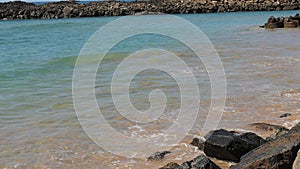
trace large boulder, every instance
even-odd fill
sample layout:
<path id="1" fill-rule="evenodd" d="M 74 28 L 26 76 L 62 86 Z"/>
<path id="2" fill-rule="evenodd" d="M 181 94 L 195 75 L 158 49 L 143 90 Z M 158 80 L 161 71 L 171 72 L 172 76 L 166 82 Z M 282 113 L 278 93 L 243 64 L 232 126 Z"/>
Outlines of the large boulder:
<path id="1" fill-rule="evenodd" d="M 219 129 L 221 130 L 217 130 L 210 132 L 206 137 L 205 135 L 206 140 L 204 144 L 204 150 L 205 154 L 211 157 L 214 157 L 218 159 L 231 161 L 235 162 L 239 162 L 242 155 L 246 154 L 248 152 L 266 142 L 263 138 L 262 138 L 253 133 L 242 133 L 230 132 L 223 129 Z"/>
<path id="2" fill-rule="evenodd" d="M 284 26 L 283 19 L 281 18 L 276 18 L 273 16 L 272 16 L 268 19 L 267 24 L 266 22 L 264 26 L 267 30 L 268 29 L 283 28 Z"/>
<path id="3" fill-rule="evenodd" d="M 280 136 L 274 140 L 270 141 L 251 151 L 242 157 L 240 162 L 236 165 L 231 167 L 233 169 L 242 169 L 240 168 L 247 169 L 263 168 L 282 169 L 291 169 L 293 165 L 295 159 L 300 148 L 300 123 L 294 127 L 287 133 Z"/>

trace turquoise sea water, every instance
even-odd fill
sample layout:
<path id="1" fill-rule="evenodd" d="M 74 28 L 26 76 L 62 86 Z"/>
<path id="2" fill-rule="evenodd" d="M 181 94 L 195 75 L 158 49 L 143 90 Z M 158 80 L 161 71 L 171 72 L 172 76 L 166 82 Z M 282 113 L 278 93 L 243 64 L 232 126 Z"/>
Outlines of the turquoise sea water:
<path id="1" fill-rule="evenodd" d="M 95 168 L 127 168 L 131 167 L 136 168 L 145 161 L 136 161 L 117 157 L 98 148 L 85 134 L 78 123 L 72 102 L 72 77 L 74 65 L 81 49 L 90 36 L 102 26 L 119 17 L 101 17 L 73 19 L 47 20 L 0 21 L 0 149 L 0 168 L 24 167 L 33 168 L 81 168 L 85 166 Z M 191 22 L 202 30 L 211 40 L 220 56 L 224 66 L 228 85 L 226 107 L 220 127 L 233 128 L 245 128 L 250 122 L 269 122 L 288 125 L 299 119 L 300 110 L 299 103 L 300 75 L 299 77 L 300 64 L 299 35 L 300 29 L 265 30 L 257 28 L 264 23 L 269 16 L 287 16 L 296 14 L 300 11 L 279 11 L 274 12 L 260 12 L 205 14 L 177 15 Z M 119 131 L 129 135 L 137 134 L 144 135 L 143 131 L 136 131 L 133 123 L 129 122 L 118 114 L 112 104 L 112 100 L 107 92 L 109 88 L 108 84 L 114 69 L 127 54 L 141 49 L 159 47 L 176 53 L 190 66 L 196 75 L 200 86 L 202 111 L 206 111 L 209 105 L 209 80 L 201 62 L 179 43 L 168 38 L 154 35 L 142 35 L 137 37 L 133 37 L 117 45 L 105 59 L 97 77 L 96 84 L 97 98 L 107 120 Z M 166 74 L 153 70 L 140 73 L 134 81 L 131 88 L 133 105 L 142 110 L 149 108 L 148 95 L 151 90 L 158 88 L 163 89 L 168 95 L 168 102 L 167 113 L 163 119 L 167 124 L 151 126 L 138 126 L 149 132 L 155 132 L 169 125 L 173 121 L 166 121 L 173 118 L 173 112 L 177 110 L 180 102 L 178 89 L 172 78 Z M 286 112 L 290 112 L 294 115 L 288 119 L 279 119 L 278 116 Z M 198 129 L 196 125 L 192 133 L 197 133 Z M 146 164 L 157 166 L 162 164 Z"/>

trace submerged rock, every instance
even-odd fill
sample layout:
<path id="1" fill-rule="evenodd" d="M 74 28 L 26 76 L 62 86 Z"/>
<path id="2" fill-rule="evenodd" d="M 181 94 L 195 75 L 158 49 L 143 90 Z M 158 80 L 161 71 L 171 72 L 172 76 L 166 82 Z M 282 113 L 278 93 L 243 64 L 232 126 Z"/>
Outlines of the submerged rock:
<path id="1" fill-rule="evenodd" d="M 280 136 L 274 140 L 270 141 L 251 151 L 242 157 L 240 162 L 236 165 L 231 167 L 231 169 L 242 169 L 240 168 L 246 169 L 261 168 L 284 169 L 288 169 L 292 168 L 295 159 L 300 148 L 300 123 L 294 127 L 287 133 Z"/>
<path id="2" fill-rule="evenodd" d="M 146 159 L 149 161 L 156 161 L 161 160 L 166 156 L 164 155 L 169 154 L 172 152 L 168 151 L 164 151 L 160 152 L 156 152 Z"/>
<path id="3" fill-rule="evenodd" d="M 258 129 L 266 131 L 276 131 L 274 132 L 281 130 L 288 130 L 288 129 L 282 126 L 273 124 L 263 123 L 253 123 L 249 125 Z"/>
<path id="4" fill-rule="evenodd" d="M 292 115 L 290 114 L 292 113 L 287 113 L 283 114 L 279 117 L 282 118 L 287 117 Z"/>
<path id="5" fill-rule="evenodd" d="M 204 150 L 205 154 L 212 157 L 216 157 L 218 159 L 231 161 L 235 162 L 239 162 L 242 155 L 246 154 L 248 152 L 266 142 L 263 138 L 262 138 L 253 133 L 241 133 L 243 134 L 231 132 L 221 129 L 220 130 L 216 130 L 211 132 L 206 136 L 206 140 L 204 144 Z"/>

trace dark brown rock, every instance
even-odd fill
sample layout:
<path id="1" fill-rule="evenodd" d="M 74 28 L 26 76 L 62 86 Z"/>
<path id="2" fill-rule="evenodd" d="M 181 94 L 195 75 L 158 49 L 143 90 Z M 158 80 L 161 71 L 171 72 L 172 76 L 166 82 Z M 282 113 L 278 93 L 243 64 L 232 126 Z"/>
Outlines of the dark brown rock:
<path id="1" fill-rule="evenodd" d="M 263 27 L 267 29 L 284 28 L 295 28 L 299 27 L 300 19 L 300 18 L 299 14 L 296 14 L 293 18 L 292 16 L 286 17 L 282 17 L 276 18 L 272 16 L 270 17 Z"/>
<path id="2" fill-rule="evenodd" d="M 212 162 L 209 158 L 204 155 L 201 155 L 195 158 L 191 161 L 190 160 L 190 165 L 192 169 L 220 169 L 216 164 Z"/>
<path id="3" fill-rule="evenodd" d="M 251 151 L 242 157 L 240 162 L 236 165 L 231 167 L 233 169 L 242 169 L 240 168 L 247 169 L 263 168 L 282 169 L 288 169 L 292 168 L 295 159 L 300 148 L 300 123 L 294 127 L 287 133 L 280 136 L 276 139 L 266 143 L 255 149 Z"/>
<path id="4" fill-rule="evenodd" d="M 174 169 L 180 166 L 178 165 L 180 164 L 178 164 L 174 162 L 171 162 L 169 163 L 164 166 L 158 169 Z"/>
<path id="5" fill-rule="evenodd" d="M 206 155 L 217 158 L 218 159 L 231 161 L 236 162 L 240 161 L 241 156 L 245 154 L 265 142 L 262 138 L 253 133 L 246 133 L 242 134 L 234 132 L 230 132 L 223 129 L 219 129 L 221 130 L 216 130 L 211 132 L 206 136 L 206 140 L 204 144 L 204 151 Z"/>
<path id="6" fill-rule="evenodd" d="M 290 113 L 286 113 L 281 115 L 280 114 L 280 118 L 283 118 L 291 116 L 291 114 Z"/>
<path id="7" fill-rule="evenodd" d="M 200 155 L 198 156 L 192 160 L 191 161 L 187 161 L 179 165 L 176 163 L 169 163 L 160 169 L 220 169 L 220 167 L 219 167 L 207 157 L 204 155 Z"/>

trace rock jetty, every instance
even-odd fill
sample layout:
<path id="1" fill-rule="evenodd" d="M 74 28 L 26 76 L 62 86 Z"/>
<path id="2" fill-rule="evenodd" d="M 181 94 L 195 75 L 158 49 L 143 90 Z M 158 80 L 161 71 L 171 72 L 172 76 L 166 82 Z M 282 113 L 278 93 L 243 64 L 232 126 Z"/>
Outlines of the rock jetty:
<path id="1" fill-rule="evenodd" d="M 41 5 L 36 5 L 32 3 L 28 3 L 19 1 L 0 3 L 0 19 L 4 20 L 21 19 L 43 19 L 62 18 L 85 17 L 112 16 L 117 16 L 141 14 L 152 14 L 159 13 L 176 14 L 199 13 L 226 12 L 249 11 L 260 11 L 283 10 L 289 10 L 300 9 L 300 0 L 147 0 L 143 1 L 134 1 L 130 2 L 114 1 L 105 1 L 93 2 L 85 4 L 79 4 L 75 2 L 64 1 L 48 3 Z"/>
<path id="2" fill-rule="evenodd" d="M 298 14 L 294 15 L 296 16 L 280 17 L 276 18 L 273 16 L 272 16 L 268 19 L 267 23 L 260 27 L 267 29 L 284 28 L 295 28 L 299 27 L 300 19 L 300 15 Z M 286 114 L 286 116 L 281 116 L 281 118 L 284 117 L 286 117 L 291 114 Z"/>
<path id="3" fill-rule="evenodd" d="M 294 127 L 287 133 L 282 135 L 274 140 L 270 141 L 251 151 L 242 157 L 240 162 L 236 165 L 231 167 L 233 169 L 237 169 L 244 168 L 242 169 L 265 168 L 279 169 L 286 168 L 292 168 L 298 152 L 300 148 L 300 123 Z"/>
<path id="4" fill-rule="evenodd" d="M 300 151 L 300 123 L 299 123 L 289 130 L 281 126 L 263 123 L 256 123 L 252 125 L 269 130 L 271 129 L 275 131 L 286 131 L 271 139 L 264 139 L 254 133 L 249 132 L 243 133 L 221 129 L 212 131 L 205 136 L 205 142 L 197 138 L 190 143 L 198 148 L 199 144 L 201 148 L 204 147 L 204 154 L 200 155 L 192 160 L 179 164 L 172 161 L 159 169 L 219 169 L 220 167 L 210 159 L 211 157 L 227 161 L 236 162 L 235 165 L 230 166 L 230 169 L 256 169 L 260 168 L 267 169 L 298 169 L 300 165 L 299 161 Z"/>

